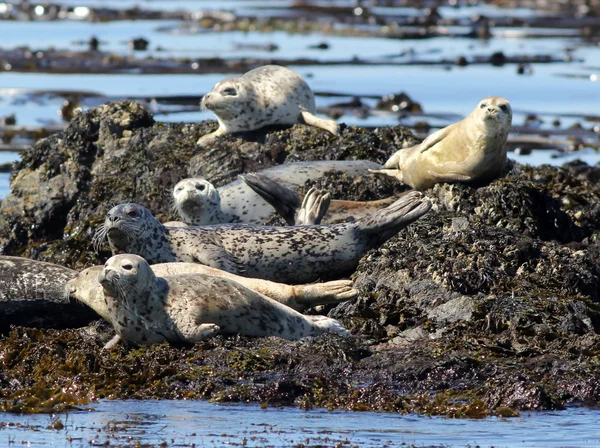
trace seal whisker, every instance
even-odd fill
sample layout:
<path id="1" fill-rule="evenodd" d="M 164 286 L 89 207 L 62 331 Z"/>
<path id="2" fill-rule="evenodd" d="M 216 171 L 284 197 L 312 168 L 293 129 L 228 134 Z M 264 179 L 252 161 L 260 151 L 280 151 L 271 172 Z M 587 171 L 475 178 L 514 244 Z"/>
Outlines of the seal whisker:
<path id="1" fill-rule="evenodd" d="M 104 225 L 105 224 L 101 224 L 96 230 L 96 231 L 92 239 L 93 249 L 94 247 L 95 252 L 99 252 L 107 236 L 108 231 Z"/>

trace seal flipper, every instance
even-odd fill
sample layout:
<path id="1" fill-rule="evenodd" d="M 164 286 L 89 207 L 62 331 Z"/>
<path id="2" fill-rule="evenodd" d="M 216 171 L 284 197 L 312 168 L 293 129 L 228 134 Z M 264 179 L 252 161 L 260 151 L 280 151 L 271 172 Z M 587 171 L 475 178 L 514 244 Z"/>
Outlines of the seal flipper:
<path id="1" fill-rule="evenodd" d="M 205 236 L 205 242 L 197 244 L 194 253 L 190 254 L 192 257 L 194 262 L 222 270 L 228 272 L 239 275 L 243 274 L 244 270 L 244 265 L 229 252 L 223 248 L 221 240 L 218 235 L 211 233 L 207 233 Z"/>
<path id="2" fill-rule="evenodd" d="M 354 223 L 356 231 L 371 238 L 368 243 L 369 248 L 379 246 L 411 223 L 415 221 L 428 212 L 432 205 L 430 201 L 420 192 L 412 190 L 404 194 L 392 204 L 386 208 L 358 220 Z"/>
<path id="3" fill-rule="evenodd" d="M 200 342 L 216 335 L 220 332 L 220 328 L 217 324 L 211 323 L 203 323 L 191 328 L 186 326 L 186 330 L 185 333 L 182 333 L 184 341 L 193 343 Z"/>
<path id="4" fill-rule="evenodd" d="M 301 208 L 297 211 L 294 225 L 298 226 L 303 225 L 316 225 L 320 224 L 330 205 L 331 197 L 329 193 L 323 194 L 323 192 L 318 190 L 313 186 L 306 194 L 303 200 Z"/>
<path id="5" fill-rule="evenodd" d="M 298 193 L 264 175 L 253 173 L 248 173 L 240 176 L 240 177 L 252 190 L 260 196 L 276 210 L 285 220 L 290 225 L 295 225 L 297 212 L 301 208 L 302 202 Z"/>
<path id="6" fill-rule="evenodd" d="M 469 176 L 454 172 L 448 173 L 438 173 L 431 170 L 427 170 L 429 174 L 436 179 L 441 182 L 450 182 L 448 183 L 457 182 L 470 182 L 473 178 Z"/>
<path id="7" fill-rule="evenodd" d="M 306 124 L 321 128 L 330 132 L 335 135 L 339 135 L 339 124 L 333 120 L 323 119 L 316 116 L 307 110 L 303 110 L 300 114 L 302 119 Z"/>
<path id="8" fill-rule="evenodd" d="M 335 304 L 354 299 L 358 296 L 358 291 L 352 287 L 354 283 L 350 280 L 337 280 L 329 282 L 300 285 L 292 285 L 295 302 L 299 305 L 293 309 L 303 311 L 314 306 L 330 304 Z"/>

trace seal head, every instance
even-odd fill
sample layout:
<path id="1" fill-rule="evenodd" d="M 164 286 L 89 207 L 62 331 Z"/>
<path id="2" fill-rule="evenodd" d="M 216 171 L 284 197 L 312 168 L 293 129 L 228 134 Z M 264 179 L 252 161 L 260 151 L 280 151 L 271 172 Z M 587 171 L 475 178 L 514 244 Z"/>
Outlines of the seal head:
<path id="1" fill-rule="evenodd" d="M 218 222 L 225 222 L 214 218 L 219 214 L 220 206 L 220 196 L 218 191 L 212 183 L 202 178 L 188 178 L 182 180 L 175 185 L 173 192 L 173 208 L 179 215 L 184 223 L 191 225 L 206 225 Z"/>

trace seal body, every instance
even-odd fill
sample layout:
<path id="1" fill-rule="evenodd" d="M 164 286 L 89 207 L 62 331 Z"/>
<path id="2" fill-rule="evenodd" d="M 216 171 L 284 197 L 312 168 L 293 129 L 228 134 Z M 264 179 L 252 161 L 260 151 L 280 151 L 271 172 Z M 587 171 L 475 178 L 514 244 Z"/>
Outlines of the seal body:
<path id="1" fill-rule="evenodd" d="M 77 272 L 61 266 L 24 258 L 7 256 L 0 256 L 0 334 L 7 334 L 11 325 L 45 328 L 71 328 L 86 325 L 96 317 L 94 313 L 77 303 L 70 301 L 63 291 L 67 282 L 77 276 Z"/>
<path id="2" fill-rule="evenodd" d="M 244 286 L 298 311 L 303 311 L 314 306 L 339 303 L 355 298 L 359 293 L 352 287 L 352 280 L 338 280 L 329 282 L 298 285 L 290 285 L 259 279 L 243 277 L 214 268 L 195 263 L 174 262 L 151 265 L 151 269 L 155 275 L 161 277 L 186 274 L 198 274 L 209 275 L 231 279 Z M 106 320 L 110 321 L 104 298 L 104 291 L 97 278 L 104 266 L 94 266 L 84 270 L 66 284 L 66 294 L 71 296 L 90 307 Z"/>
<path id="3" fill-rule="evenodd" d="M 302 122 L 316 126 L 337 134 L 339 125 L 334 121 L 315 117 L 315 102 L 313 92 L 301 76 L 287 68 L 275 65 L 267 65 L 252 70 L 239 77 L 233 77 L 225 79 L 216 84 L 211 91 L 202 98 L 201 107 L 212 111 L 216 116 L 220 127 L 214 132 L 199 139 L 198 144 L 202 146 L 210 143 L 218 136 L 227 133 L 255 130 L 270 125 L 290 125 Z"/>
<path id="4" fill-rule="evenodd" d="M 142 256 L 151 264 L 176 261 L 196 262 L 248 277 L 252 277 L 287 283 L 306 283 L 322 279 L 338 278 L 352 271 L 366 251 L 381 244 L 427 212 L 432 204 L 419 192 L 409 192 L 385 209 L 354 222 L 323 226 L 275 227 L 228 224 L 223 225 L 174 228 L 162 226 L 147 209 L 137 204 L 122 204 L 110 210 L 103 224 L 96 233 L 94 241 L 97 246 L 107 239 L 114 253 L 120 252 L 132 253 Z"/>
<path id="5" fill-rule="evenodd" d="M 297 193 L 289 187 L 303 186 L 306 181 L 321 178 L 326 172 L 339 171 L 355 176 L 367 174 L 370 169 L 377 169 L 382 166 L 374 162 L 363 160 L 357 161 L 328 161 L 300 162 L 280 165 L 263 170 L 259 174 L 259 179 L 265 179 L 273 182 L 267 185 L 264 181 L 255 186 L 247 180 L 256 176 L 246 175 L 241 179 L 217 188 L 207 180 L 200 178 L 192 178 L 184 179 L 177 183 L 173 190 L 173 206 L 183 222 L 189 225 L 206 225 L 230 223 L 262 224 L 272 217 L 274 205 L 289 224 L 295 224 L 297 215 L 302 207 L 302 202 Z M 348 201 L 332 201 L 329 215 L 325 217 L 325 223 L 340 217 L 332 215 L 339 209 L 343 209 L 346 205 L 339 203 Z M 269 200 L 269 195 L 277 200 L 277 205 Z"/>
<path id="6" fill-rule="evenodd" d="M 202 274 L 156 277 L 147 262 L 141 257 L 129 253 L 112 257 L 106 263 L 97 278 L 104 290 L 104 296 L 110 320 L 118 335 L 127 342 L 138 345 L 168 341 L 172 343 L 196 343 L 218 334 L 239 334 L 256 337 L 275 336 L 293 340 L 328 332 L 349 335 L 337 321 L 321 316 L 313 317 L 305 316 L 234 281 L 226 278 Z"/>
<path id="7" fill-rule="evenodd" d="M 424 190 L 430 188 L 437 183 L 452 182 L 477 183 L 485 183 L 503 175 L 507 167 L 506 142 L 512 119 L 512 112 L 510 104 L 506 99 L 498 97 L 487 97 L 480 101 L 476 108 L 464 119 L 430 135 L 420 144 L 409 148 L 400 150 L 393 155 L 380 170 L 372 171 L 377 174 L 383 174 L 393 177 L 418 190 Z"/>

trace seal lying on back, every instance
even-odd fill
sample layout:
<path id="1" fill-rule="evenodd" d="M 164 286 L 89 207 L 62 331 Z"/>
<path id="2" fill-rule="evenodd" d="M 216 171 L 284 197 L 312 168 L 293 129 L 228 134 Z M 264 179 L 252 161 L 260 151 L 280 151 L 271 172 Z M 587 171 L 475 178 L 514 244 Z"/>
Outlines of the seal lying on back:
<path id="1" fill-rule="evenodd" d="M 216 84 L 211 91 L 204 96 L 201 102 L 201 107 L 212 111 L 218 119 L 219 127 L 215 132 L 205 135 L 198 140 L 198 145 L 204 146 L 212 143 L 216 137 L 229 133 L 255 130 L 270 125 L 292 125 L 296 123 L 304 123 L 322 128 L 334 134 L 339 133 L 336 121 L 318 118 L 314 114 L 316 110 L 313 92 L 301 76 L 287 68 L 275 65 L 268 65 L 251 70 L 240 77 L 233 77 L 225 79 Z"/>
<path id="2" fill-rule="evenodd" d="M 228 224 L 223 225 L 175 228 L 166 227 L 156 220 L 148 210 L 138 204 L 121 204 L 110 210 L 103 225 L 97 231 L 93 241 L 96 247 L 107 238 L 114 254 L 118 251 L 140 255 L 151 263 L 178 261 L 196 262 L 248 277 L 260 278 L 287 283 L 305 283 L 321 279 L 338 278 L 352 271 L 366 251 L 383 243 L 409 224 L 425 214 L 431 207 L 431 202 L 420 193 L 412 191 L 404 195 L 387 208 L 354 222 L 323 226 L 275 227 Z"/>
<path id="3" fill-rule="evenodd" d="M 189 225 L 206 225 L 230 223 L 263 224 L 273 216 L 273 207 L 241 179 L 217 188 L 207 180 L 200 178 L 188 178 L 177 183 L 173 191 L 173 207 L 178 213 L 183 222 Z M 352 176 L 366 175 L 370 169 L 377 169 L 382 166 L 374 162 L 363 160 L 353 161 L 328 161 L 300 162 L 280 165 L 263 170 L 259 174 L 279 183 L 284 187 L 293 186 L 303 186 L 306 181 L 318 179 L 329 171 L 341 171 Z M 303 212 L 302 202 L 295 191 L 287 189 L 287 196 L 284 191 L 278 191 L 277 195 L 287 208 L 283 215 L 289 225 L 297 224 L 297 216 Z M 333 201 L 330 207 L 335 210 L 339 201 Z M 306 225 L 310 222 L 300 222 Z"/>
<path id="4" fill-rule="evenodd" d="M 305 316 L 234 281 L 226 278 L 200 274 L 157 277 L 144 259 L 132 254 L 116 255 L 109 259 L 98 277 L 98 281 L 102 286 L 110 320 L 118 335 L 125 341 L 136 345 L 158 343 L 166 341 L 173 343 L 195 343 L 219 334 L 240 334 L 255 337 L 278 336 L 285 339 L 293 340 L 329 332 L 350 335 L 336 320 L 321 316 Z"/>
<path id="5" fill-rule="evenodd" d="M 425 190 L 438 183 L 451 182 L 478 183 L 488 182 L 503 175 L 507 165 L 506 141 L 512 120 L 512 112 L 510 104 L 506 99 L 498 97 L 487 97 L 480 101 L 477 107 L 463 120 L 437 131 L 430 135 L 419 145 L 397 151 L 380 170 L 370 170 L 374 173 L 391 176 L 418 190 Z"/>
<path id="6" fill-rule="evenodd" d="M 94 313 L 74 301 L 72 302 L 63 293 L 66 282 L 76 276 L 77 272 L 67 268 L 49 263 L 17 257 L 5 256 L 0 256 L 0 334 L 8 334 L 11 325 L 45 328 L 71 328 L 86 325 L 96 318 Z"/>
<path id="7" fill-rule="evenodd" d="M 334 304 L 353 299 L 359 294 L 352 287 L 352 280 L 338 280 L 329 282 L 298 285 L 290 285 L 272 282 L 266 280 L 243 277 L 214 268 L 195 263 L 174 262 L 151 265 L 151 268 L 155 275 L 160 277 L 187 274 L 201 274 L 227 278 L 270 298 L 297 311 L 303 311 L 319 305 Z M 84 270 L 75 278 L 66 283 L 66 295 L 72 297 L 89 306 L 106 320 L 110 321 L 106 307 L 103 291 L 98 281 L 98 277 L 104 266 L 94 266 Z"/>

